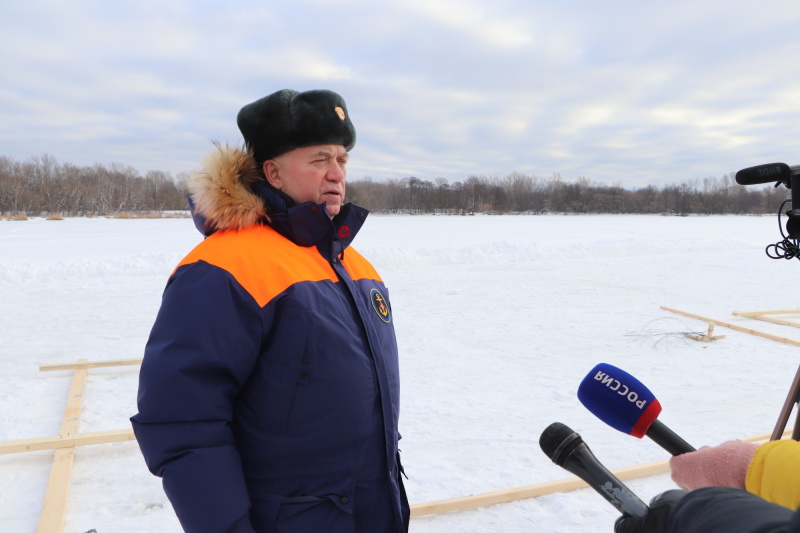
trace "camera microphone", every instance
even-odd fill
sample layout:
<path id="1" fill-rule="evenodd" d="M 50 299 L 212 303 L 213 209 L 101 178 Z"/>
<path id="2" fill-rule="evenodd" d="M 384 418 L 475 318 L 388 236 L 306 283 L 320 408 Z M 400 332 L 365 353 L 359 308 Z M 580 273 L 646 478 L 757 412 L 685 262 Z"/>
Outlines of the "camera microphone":
<path id="1" fill-rule="evenodd" d="M 768 183 L 779 182 L 791 179 L 793 173 L 794 167 L 790 168 L 786 163 L 770 163 L 746 168 L 738 171 L 735 176 L 736 182 L 741 185 L 750 185 Z"/>
<path id="2" fill-rule="evenodd" d="M 646 515 L 648 507 L 614 475 L 600 463 L 583 440 L 580 435 L 562 423 L 555 422 L 546 428 L 540 436 L 540 446 L 543 452 L 556 464 L 578 476 L 593 488 L 623 514 L 635 517 L 642 517 Z"/>
<path id="3" fill-rule="evenodd" d="M 790 190 L 794 190 L 795 196 L 800 193 L 800 165 L 789 166 L 784 163 L 770 163 L 746 168 L 737 172 L 735 176 L 736 182 L 741 185 L 750 185 L 774 182 L 776 187 L 782 184 Z M 788 203 L 792 207 L 785 212 L 787 219 L 785 232 L 781 226 L 782 241 L 767 246 L 766 253 L 771 259 L 787 259 L 800 258 L 800 247 L 797 242 L 800 238 L 800 198 L 795 197 L 783 201 L 778 213 L 780 223 L 781 212 Z"/>

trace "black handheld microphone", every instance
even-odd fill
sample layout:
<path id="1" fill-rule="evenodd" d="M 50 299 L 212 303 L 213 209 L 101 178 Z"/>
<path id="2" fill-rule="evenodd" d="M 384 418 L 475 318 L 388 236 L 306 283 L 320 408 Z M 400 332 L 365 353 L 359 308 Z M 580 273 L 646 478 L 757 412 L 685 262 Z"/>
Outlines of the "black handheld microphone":
<path id="1" fill-rule="evenodd" d="M 582 381 L 578 390 L 578 398 L 583 405 L 603 422 L 620 431 L 641 439 L 645 434 L 673 456 L 695 451 L 692 446 L 657 419 L 662 409 L 660 404 L 652 392 L 633 376 L 611 364 L 601 363 L 594 367 Z"/>
<path id="2" fill-rule="evenodd" d="M 629 516 L 642 517 L 648 512 L 648 507 L 615 476 L 599 462 L 579 434 L 563 424 L 556 422 L 546 428 L 540 437 L 540 446 L 543 452 L 556 464 L 576 475 L 586 482 L 622 513 Z"/>

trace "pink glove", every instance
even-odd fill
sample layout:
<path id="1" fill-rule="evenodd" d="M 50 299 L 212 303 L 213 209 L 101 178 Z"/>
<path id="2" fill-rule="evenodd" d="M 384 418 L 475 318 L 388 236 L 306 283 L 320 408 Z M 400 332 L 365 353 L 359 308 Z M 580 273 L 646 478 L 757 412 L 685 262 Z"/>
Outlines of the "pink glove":
<path id="1" fill-rule="evenodd" d="M 710 486 L 721 486 L 745 489 L 745 479 L 748 468 L 759 445 L 736 440 L 732 440 L 714 447 L 705 446 L 694 452 L 687 453 L 672 457 L 669 462 L 672 480 L 682 489 L 689 490 Z"/>

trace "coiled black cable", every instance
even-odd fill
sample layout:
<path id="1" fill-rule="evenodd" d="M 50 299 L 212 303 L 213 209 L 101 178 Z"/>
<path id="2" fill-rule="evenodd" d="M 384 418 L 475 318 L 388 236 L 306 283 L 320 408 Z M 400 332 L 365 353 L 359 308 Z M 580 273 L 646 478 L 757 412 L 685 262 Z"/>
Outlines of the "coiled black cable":
<path id="1" fill-rule="evenodd" d="M 781 216 L 784 206 L 792 200 L 787 198 L 781 205 L 778 212 L 778 218 L 779 230 L 783 238 L 780 242 L 773 244 L 767 246 L 765 250 L 767 256 L 773 259 L 796 259 L 800 260 L 800 244 L 797 239 L 791 239 L 785 234 L 781 220 Z"/>

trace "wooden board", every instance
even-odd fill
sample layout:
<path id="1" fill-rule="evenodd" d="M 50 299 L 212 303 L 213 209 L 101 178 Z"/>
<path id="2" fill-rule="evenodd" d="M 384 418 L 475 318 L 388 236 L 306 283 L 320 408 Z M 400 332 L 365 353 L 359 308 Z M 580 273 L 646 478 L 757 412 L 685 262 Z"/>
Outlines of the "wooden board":
<path id="1" fill-rule="evenodd" d="M 800 328 L 800 322 L 785 319 L 776 318 L 768 315 L 789 314 L 800 315 L 800 309 L 793 310 L 758 311 L 753 312 L 735 311 L 731 314 L 735 316 L 740 316 L 788 326 Z"/>
<path id="2" fill-rule="evenodd" d="M 587 483 L 577 477 L 573 477 L 564 479 L 520 487 L 443 500 L 411 505 L 411 517 L 462 510 L 535 497 L 558 492 L 565 492 L 588 487 Z M 668 460 L 625 467 L 611 472 L 621 480 L 633 479 L 668 472 L 669 468 Z M 768 441 L 771 434 L 760 434 L 739 439 L 748 442 L 763 443 Z M 784 436 L 790 435 L 791 431 L 785 431 Z"/>
<path id="3" fill-rule="evenodd" d="M 81 360 L 76 363 L 43 364 L 39 366 L 39 371 L 72 370 L 94 368 L 138 365 L 142 363 L 143 358 L 133 358 L 129 359 L 106 360 L 96 361 Z"/>
<path id="4" fill-rule="evenodd" d="M 59 449 L 98 444 L 102 444 L 135 440 L 132 428 L 115 430 L 60 435 L 0 442 L 0 455 L 55 449 Z"/>
<path id="5" fill-rule="evenodd" d="M 411 505 L 411 517 L 442 513 L 473 508 L 531 498 L 553 493 L 566 492 L 590 486 L 578 477 L 569 478 L 520 487 L 462 497 L 419 504 Z M 618 478 L 623 480 L 666 472 L 669 468 L 667 460 L 644 464 L 612 471 Z"/>
<path id="6" fill-rule="evenodd" d="M 711 323 L 739 331 L 759 336 L 780 342 L 796 346 L 800 346 L 800 342 L 792 339 L 777 336 L 748 328 L 746 328 L 729 323 L 713 319 L 690 313 L 670 308 L 664 306 L 660 306 L 661 309 L 709 323 Z"/>
<path id="7" fill-rule="evenodd" d="M 42 509 L 40 516 L 37 533 L 61 533 L 63 528 L 69 485 L 74 456 L 74 447 L 56 449 Z M 60 432 L 62 436 L 77 433 L 78 424 L 87 374 L 85 368 L 74 371 Z"/>

